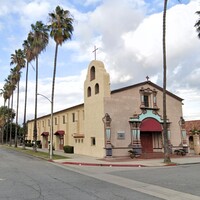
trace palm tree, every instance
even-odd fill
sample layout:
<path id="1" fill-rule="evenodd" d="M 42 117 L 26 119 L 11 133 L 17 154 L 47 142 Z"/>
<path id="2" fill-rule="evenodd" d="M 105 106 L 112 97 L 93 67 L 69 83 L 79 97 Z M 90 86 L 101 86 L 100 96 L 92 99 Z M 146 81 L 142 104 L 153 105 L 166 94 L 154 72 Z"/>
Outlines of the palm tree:
<path id="1" fill-rule="evenodd" d="M 17 129 L 18 125 L 18 117 L 19 101 L 19 85 L 21 74 L 20 70 L 25 67 L 25 57 L 24 52 L 20 49 L 16 50 L 15 49 L 15 54 L 11 54 L 11 63 L 10 63 L 11 65 L 16 64 L 16 71 L 14 75 L 15 75 L 15 78 L 17 86 L 17 101 L 16 118 L 15 139 L 15 147 L 17 147 L 17 135 L 18 127 Z"/>
<path id="2" fill-rule="evenodd" d="M 8 79 L 6 79 L 7 85 L 7 89 L 10 95 L 11 101 L 11 111 L 13 111 L 13 103 L 14 95 L 14 91 L 16 87 L 17 79 L 16 81 L 17 77 L 16 79 L 17 75 L 16 74 L 17 69 L 16 68 L 12 68 L 14 69 L 11 69 L 10 74 L 8 77 Z M 10 131 L 9 140 L 9 144 L 11 147 L 12 139 L 12 128 L 13 118 L 10 114 L 9 116 L 10 120 L 9 123 L 10 121 Z M 9 102 L 10 104 L 10 100 L 9 98 Z M 9 104 L 8 108 L 10 106 Z M 8 129 L 7 130 L 8 132 Z"/>
<path id="3" fill-rule="evenodd" d="M 23 127 L 23 149 L 25 149 L 25 141 L 27 129 L 26 128 L 26 118 L 27 102 L 27 96 L 28 82 L 28 78 L 29 64 L 34 58 L 32 51 L 31 45 L 31 41 L 28 40 L 28 37 L 26 41 L 25 39 L 23 45 L 24 49 L 24 53 L 26 58 L 26 75 L 25 92 L 24 108 L 24 112 Z"/>
<path id="4" fill-rule="evenodd" d="M 164 162 L 166 163 L 170 163 L 171 161 L 169 154 L 170 154 L 169 149 L 168 135 L 167 120 L 167 111 L 166 98 L 166 94 L 167 76 L 167 70 L 166 53 L 166 20 L 167 8 L 168 0 L 164 0 L 163 18 L 163 38 L 162 42 L 163 46 L 163 126 L 164 144 Z M 178 0 L 179 2 L 182 0 Z"/>
<path id="5" fill-rule="evenodd" d="M 28 36 L 28 41 L 30 41 L 32 53 L 33 53 L 33 56 L 36 61 L 36 78 L 35 97 L 35 107 L 34 126 L 34 134 L 33 132 L 34 138 L 34 150 L 37 151 L 37 144 L 36 146 L 37 138 L 37 102 L 38 84 L 38 57 L 40 53 L 44 50 L 48 44 L 49 38 L 48 31 L 48 27 L 41 22 L 42 21 L 37 21 L 35 25 L 31 23 L 31 27 L 32 29 Z"/>
<path id="6" fill-rule="evenodd" d="M 11 80 L 11 76 L 10 74 L 7 79 L 5 79 L 6 84 L 5 82 L 3 89 L 4 87 L 4 91 L 7 93 L 8 103 L 8 110 L 10 107 L 10 100 L 12 93 L 13 87 L 12 89 Z M 12 116 L 10 112 L 9 112 L 7 116 L 7 123 L 8 124 L 11 123 L 10 122 L 10 120 Z M 7 127 L 6 132 L 6 145 L 8 142 L 8 126 L 7 124 Z"/>
<path id="7" fill-rule="evenodd" d="M 163 20 L 163 126 L 164 144 L 164 163 L 168 163 L 172 161 L 171 160 L 169 154 L 168 134 L 167 125 L 167 120 L 166 97 L 166 82 L 167 84 L 166 77 L 167 70 L 166 57 L 166 18 L 167 6 L 168 0 L 164 0 Z"/>
<path id="8" fill-rule="evenodd" d="M 73 30 L 74 30 L 73 25 L 73 18 L 72 18 L 70 13 L 68 10 L 64 10 L 59 6 L 58 5 L 53 13 L 49 13 L 50 19 L 50 25 L 48 26 L 50 30 L 50 38 L 51 36 L 54 40 L 56 44 L 55 50 L 54 63 L 53 77 L 52 84 L 51 106 L 51 113 L 53 116 L 54 97 L 54 89 L 55 85 L 56 69 L 57 62 L 58 46 L 61 45 L 66 41 L 70 39 L 71 39 Z M 51 130 L 51 143 L 52 143 L 50 151 L 51 150 L 52 152 L 53 138 L 53 120 L 52 118 Z"/>
<path id="9" fill-rule="evenodd" d="M 4 86 L 2 90 L 1 88 L 0 96 L 3 96 L 4 100 L 4 109 L 6 106 L 6 101 L 8 100 L 9 96 L 8 95 L 8 91 L 4 89 L 6 88 Z M 2 127 L 2 145 L 4 142 L 4 131 L 6 119 L 5 112 L 3 116 L 3 121 L 4 123 Z"/>
<path id="10" fill-rule="evenodd" d="M 194 26 L 195 26 L 197 33 L 198 31 L 198 36 L 200 40 L 200 11 L 198 11 L 195 13 L 199 15 L 199 19 L 197 21 Z"/>

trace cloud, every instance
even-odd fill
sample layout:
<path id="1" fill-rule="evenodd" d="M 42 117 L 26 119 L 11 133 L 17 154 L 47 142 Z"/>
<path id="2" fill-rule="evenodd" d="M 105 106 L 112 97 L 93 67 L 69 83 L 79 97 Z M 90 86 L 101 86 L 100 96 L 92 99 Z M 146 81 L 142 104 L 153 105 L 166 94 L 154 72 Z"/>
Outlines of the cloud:
<path id="1" fill-rule="evenodd" d="M 65 0 L 55 1 L 40 0 L 30 1 L 21 0 L 17 1 L 0 1 L 1 10 L 0 13 L 0 34 L 4 33 L 3 28 L 7 28 L 6 35 L 1 36 L 6 39 L 0 43 L 8 42 L 2 48 L 2 52 L 6 52 L 4 59 L 0 58 L 2 66 L 6 66 L 2 70 L 0 75 L 6 78 L 5 72 L 9 72 L 9 53 L 13 53 L 22 43 L 30 29 L 30 25 L 38 20 L 48 21 L 48 13 L 53 11 L 58 3 L 65 9 L 69 9 L 74 18 L 74 31 L 72 40 L 65 43 L 59 49 L 57 68 L 55 102 L 55 110 L 63 109 L 83 102 L 83 84 L 89 62 L 94 59 L 93 49 L 95 45 L 98 49 L 97 54 L 97 59 L 103 61 L 107 70 L 110 74 L 111 80 L 111 88 L 114 89 L 144 81 L 148 75 L 151 81 L 162 86 L 162 15 L 163 3 L 157 0 L 149 1 L 145 0 L 99 0 L 71 1 L 67 4 Z M 199 68 L 200 64 L 199 51 L 199 46 L 200 42 L 195 31 L 194 24 L 198 18 L 195 13 L 199 5 L 197 0 L 193 0 L 186 4 L 178 4 L 174 6 L 175 0 L 169 2 L 169 8 L 167 12 L 167 55 L 168 81 L 167 86 L 168 90 L 185 99 L 183 108 L 184 116 L 190 119 L 195 119 L 199 118 L 199 112 L 197 108 L 199 101 L 200 93 Z M 47 97 L 51 97 L 51 85 L 55 43 L 51 39 L 46 51 L 39 56 L 39 92 Z M 30 65 L 29 84 L 29 91 L 31 91 L 28 98 L 28 117 L 32 120 L 34 113 L 34 109 L 35 73 Z M 46 114 L 50 112 L 50 104 L 43 98 L 38 96 L 38 115 Z M 22 108 L 24 95 L 23 90 L 24 86 L 25 72 L 23 72 L 21 86 L 21 106 Z M 3 62 L 7 59 L 7 65 Z M 23 109 L 21 109 L 21 116 L 23 113 Z M 6 19 L 1 17 L 6 15 Z M 16 24 L 18 29 L 14 29 Z M 35 66 L 34 61 L 31 65 Z"/>

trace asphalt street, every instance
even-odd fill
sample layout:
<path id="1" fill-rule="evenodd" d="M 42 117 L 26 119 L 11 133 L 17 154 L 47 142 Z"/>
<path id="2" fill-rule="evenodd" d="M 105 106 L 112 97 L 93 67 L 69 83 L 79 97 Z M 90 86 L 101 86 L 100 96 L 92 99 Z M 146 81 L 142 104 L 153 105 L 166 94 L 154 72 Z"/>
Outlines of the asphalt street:
<path id="1" fill-rule="evenodd" d="M 109 200 L 156 200 L 160 199 L 175 200 L 200 200 L 199 183 L 200 177 L 199 170 L 200 164 L 192 164 L 176 166 L 158 167 L 143 167 L 139 168 L 119 167 L 82 166 L 76 165 L 65 165 L 58 163 L 50 162 L 32 157 L 16 151 L 8 149 L 0 149 L 0 156 L 1 160 L 0 165 L 0 200 L 8 199 L 17 200 L 31 200 L 36 199 L 41 200 L 91 200 L 96 199 Z"/>
<path id="2" fill-rule="evenodd" d="M 0 165 L 0 199 L 3 200 L 126 200 L 142 200 L 147 199 L 152 200 L 156 200 L 161 199 L 156 197 L 136 191 L 130 189 L 122 186 L 92 177 L 68 169 L 62 165 L 35 158 L 13 150 L 7 149 L 0 149 L 0 156 L 1 160 Z"/>

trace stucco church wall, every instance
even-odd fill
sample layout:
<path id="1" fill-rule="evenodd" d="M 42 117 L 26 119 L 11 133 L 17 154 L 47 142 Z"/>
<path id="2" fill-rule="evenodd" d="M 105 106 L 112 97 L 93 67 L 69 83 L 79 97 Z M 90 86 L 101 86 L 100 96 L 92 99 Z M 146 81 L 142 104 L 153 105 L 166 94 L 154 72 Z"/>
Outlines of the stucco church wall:
<path id="1" fill-rule="evenodd" d="M 167 94 L 166 97 L 167 97 L 166 101 L 167 105 L 167 119 L 169 120 L 170 124 L 170 133 L 171 131 L 170 138 L 171 142 L 173 146 L 177 146 L 180 145 L 181 141 L 181 133 L 179 124 L 180 118 L 182 115 L 183 117 L 182 108 L 182 102 L 179 100 Z M 157 95 L 157 103 L 159 110 L 160 115 L 163 116 L 163 96 L 162 92 L 159 91 Z"/>
<path id="2" fill-rule="evenodd" d="M 74 141 L 73 134 L 83 134 L 84 132 L 84 120 L 83 122 L 84 114 L 84 107 L 85 106 L 82 105 L 74 107 L 54 113 L 53 118 L 53 133 L 54 133 L 59 130 L 63 130 L 65 132 L 64 137 L 64 145 L 74 145 Z M 43 136 L 40 135 L 44 132 L 49 132 L 49 135 L 50 133 L 50 125 L 48 121 L 50 121 L 50 115 L 45 116 L 37 119 L 37 140 L 39 140 L 43 141 Z M 28 124 L 28 140 L 33 140 L 33 134 L 34 122 L 32 119 Z M 59 145 L 58 143 L 58 139 L 59 138 L 54 135 L 53 136 L 53 142 L 55 149 L 58 149 Z M 75 116 L 75 121 L 73 122 L 72 116 L 74 112 Z M 57 124 L 55 124 L 55 118 L 57 118 Z M 63 120 L 63 116 L 65 116 L 65 123 Z M 48 141 L 50 141 L 50 135 L 48 137 Z"/>
<path id="3" fill-rule="evenodd" d="M 131 130 L 130 132 L 129 118 L 133 116 L 133 114 L 141 114 L 142 110 L 140 109 L 141 101 L 140 92 L 141 86 L 135 87 L 111 94 L 111 98 L 105 98 L 105 111 L 109 114 L 112 119 L 111 128 L 111 140 L 114 147 L 128 147 L 131 141 L 130 134 Z M 167 115 L 171 124 L 170 123 L 171 138 L 170 138 L 173 145 L 175 146 L 179 145 L 181 141 L 180 132 L 180 128 L 178 123 L 182 114 L 182 102 L 172 97 L 167 94 Z M 163 95 L 161 91 L 156 88 L 157 93 L 157 107 L 160 109 L 157 111 L 162 119 L 162 114 L 163 110 L 162 107 L 163 103 Z M 125 139 L 118 139 L 118 132 L 125 132 Z M 147 84 L 142 86 L 144 89 L 149 88 L 152 90 L 155 89 L 151 85 Z M 117 154 L 119 154 L 120 151 L 114 150 Z"/>

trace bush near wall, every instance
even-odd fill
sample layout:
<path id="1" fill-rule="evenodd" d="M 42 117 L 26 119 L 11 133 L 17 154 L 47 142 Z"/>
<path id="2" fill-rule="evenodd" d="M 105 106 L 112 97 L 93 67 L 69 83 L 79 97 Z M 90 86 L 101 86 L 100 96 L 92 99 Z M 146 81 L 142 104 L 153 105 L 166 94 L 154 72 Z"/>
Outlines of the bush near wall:
<path id="1" fill-rule="evenodd" d="M 36 143 L 38 148 L 42 148 L 42 145 L 41 140 L 37 140 Z"/>
<path id="2" fill-rule="evenodd" d="M 74 153 L 74 147 L 72 146 L 67 145 L 63 147 L 64 152 L 67 153 Z"/>
<path id="3" fill-rule="evenodd" d="M 25 146 L 30 147 L 34 146 L 33 145 L 31 141 L 32 140 L 25 140 Z"/>

